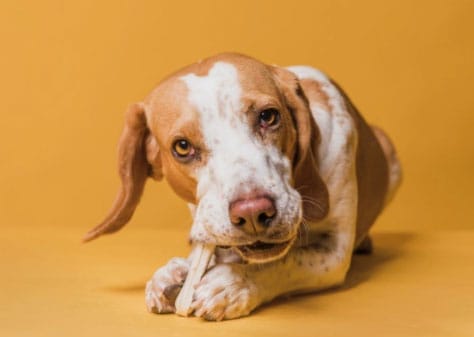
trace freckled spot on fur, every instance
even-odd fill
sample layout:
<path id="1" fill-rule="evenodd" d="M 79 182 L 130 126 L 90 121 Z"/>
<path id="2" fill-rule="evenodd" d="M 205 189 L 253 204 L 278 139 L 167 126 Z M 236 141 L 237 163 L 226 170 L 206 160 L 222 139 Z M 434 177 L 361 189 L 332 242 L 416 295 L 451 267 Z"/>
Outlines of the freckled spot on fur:
<path id="1" fill-rule="evenodd" d="M 347 121 L 344 115 L 344 118 L 337 118 L 336 121 L 339 126 L 344 127 L 346 125 Z"/>
<path id="2" fill-rule="evenodd" d="M 318 233 L 311 238 L 311 247 L 316 250 L 320 252 L 328 252 L 333 251 L 336 245 L 336 238 L 331 231 L 327 231 L 329 232 L 324 232 Z"/>
<path id="3" fill-rule="evenodd" d="M 215 172 L 213 167 L 211 166 L 209 166 L 208 173 L 211 178 L 215 176 Z"/>
<path id="4" fill-rule="evenodd" d="M 243 159 L 239 157 L 238 157 L 233 161 L 232 165 L 239 165 L 241 164 Z"/>
<path id="5" fill-rule="evenodd" d="M 238 125 L 237 120 L 233 118 L 234 119 L 230 119 L 229 123 L 232 128 L 236 128 Z"/>
<path id="6" fill-rule="evenodd" d="M 329 266 L 325 266 L 324 271 L 327 272 L 329 271 Z"/>
<path id="7" fill-rule="evenodd" d="M 267 168 L 271 167 L 272 166 L 271 159 L 269 155 L 266 155 L 265 157 L 265 161 Z"/>

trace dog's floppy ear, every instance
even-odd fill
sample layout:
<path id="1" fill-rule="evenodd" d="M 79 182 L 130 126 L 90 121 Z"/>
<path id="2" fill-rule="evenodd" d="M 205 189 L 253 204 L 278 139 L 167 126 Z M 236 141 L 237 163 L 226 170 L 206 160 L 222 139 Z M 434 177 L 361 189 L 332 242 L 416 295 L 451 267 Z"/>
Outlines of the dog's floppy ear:
<path id="1" fill-rule="evenodd" d="M 318 221 L 324 218 L 327 214 L 329 210 L 329 197 L 327 188 L 319 174 L 318 163 L 318 147 L 320 140 L 320 135 L 319 130 L 311 114 L 308 100 L 303 90 L 297 77 L 292 73 L 285 69 L 277 67 L 272 67 L 276 82 L 283 96 L 288 109 L 292 115 L 297 131 L 297 147 L 295 155 L 293 159 L 293 174 L 295 187 L 302 197 L 303 203 L 303 215 L 305 220 L 310 221 Z"/>
<path id="2" fill-rule="evenodd" d="M 112 233 L 122 228 L 131 218 L 142 194 L 147 177 L 152 177 L 158 180 L 162 178 L 161 163 L 158 146 L 156 141 L 147 127 L 143 103 L 137 103 L 130 106 L 126 114 L 126 118 L 125 125 L 120 138 L 118 148 L 118 168 L 121 181 L 121 186 L 111 210 L 104 220 L 97 226 L 88 232 L 83 239 L 84 242 L 92 240 L 103 234 Z"/>

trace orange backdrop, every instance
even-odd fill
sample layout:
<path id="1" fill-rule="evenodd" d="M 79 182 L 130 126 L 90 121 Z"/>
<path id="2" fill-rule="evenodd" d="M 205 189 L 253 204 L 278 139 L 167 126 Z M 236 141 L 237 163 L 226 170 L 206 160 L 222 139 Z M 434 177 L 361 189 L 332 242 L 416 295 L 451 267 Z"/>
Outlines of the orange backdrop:
<path id="1" fill-rule="evenodd" d="M 368 120 L 385 128 L 396 142 L 405 171 L 404 185 L 395 201 L 381 218 L 377 226 L 387 229 L 402 229 L 464 228 L 473 227 L 474 151 L 473 129 L 474 27 L 472 17 L 474 1 L 242 1 L 235 2 L 203 0 L 199 1 L 30 1 L 2 1 L 0 13 L 1 132 L 0 139 L 0 226 L 71 226 L 83 232 L 101 220 L 110 207 L 118 187 L 116 168 L 116 145 L 123 121 L 123 112 L 129 103 L 142 99 L 164 75 L 184 65 L 220 51 L 240 51 L 267 62 L 283 65 L 308 64 L 321 68 L 343 85 Z M 153 183 L 148 184 L 144 198 L 130 226 L 160 226 L 168 228 L 184 228 L 190 224 L 185 205 L 175 197 L 165 183 Z"/>

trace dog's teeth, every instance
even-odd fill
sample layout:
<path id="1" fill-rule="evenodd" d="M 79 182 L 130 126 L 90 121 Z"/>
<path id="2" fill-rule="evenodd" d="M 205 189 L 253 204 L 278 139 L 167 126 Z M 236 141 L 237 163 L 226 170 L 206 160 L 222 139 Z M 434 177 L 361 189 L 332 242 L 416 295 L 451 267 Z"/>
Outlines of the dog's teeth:
<path id="1" fill-rule="evenodd" d="M 210 260 L 215 250 L 215 246 L 206 244 L 196 243 L 193 247 L 191 266 L 182 288 L 175 302 L 176 314 L 183 316 L 188 316 L 191 312 L 191 305 L 195 288 L 195 287 L 200 281 L 207 268 Z"/>

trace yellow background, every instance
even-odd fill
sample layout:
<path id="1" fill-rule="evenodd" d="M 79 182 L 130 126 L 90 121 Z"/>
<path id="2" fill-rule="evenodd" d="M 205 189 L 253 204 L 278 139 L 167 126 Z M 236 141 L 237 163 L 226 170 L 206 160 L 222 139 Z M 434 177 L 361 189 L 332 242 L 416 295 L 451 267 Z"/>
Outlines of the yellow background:
<path id="1" fill-rule="evenodd" d="M 268 62 L 282 65 L 307 64 L 321 68 L 340 83 L 369 121 L 383 127 L 394 140 L 404 167 L 404 183 L 394 202 L 381 217 L 375 227 L 387 244 L 397 250 L 399 233 L 388 239 L 383 233 L 417 232 L 419 246 L 433 244 L 432 249 L 444 244 L 454 260 L 459 261 L 456 249 L 460 236 L 466 245 L 473 246 L 474 180 L 474 98 L 473 89 L 474 67 L 474 2 L 470 1 L 210 1 L 30 1 L 2 1 L 0 8 L 0 114 L 0 226 L 4 250 L 3 259 L 11 278 L 2 280 L 9 299 L 0 302 L 4 309 L 13 308 L 9 332 L 21 331 L 23 307 L 48 321 L 71 308 L 71 302 L 61 302 L 75 287 L 74 297 L 86 296 L 103 274 L 108 274 L 103 284 L 120 278 L 127 285 L 127 275 L 137 274 L 135 287 L 130 288 L 131 301 L 142 301 L 141 289 L 147 274 L 168 258 L 186 249 L 185 232 L 191 222 L 185 205 L 172 194 L 166 184 L 149 183 L 142 202 L 129 226 L 113 238 L 102 239 L 85 248 L 77 244 L 85 231 L 100 221 L 110 207 L 118 187 L 116 168 L 116 145 L 127 105 L 143 98 L 163 76 L 190 62 L 223 51 L 238 51 Z M 127 256 L 127 263 L 140 265 L 142 269 L 107 270 L 107 252 Z M 57 296 L 54 314 L 48 316 L 46 307 L 34 308 Z M 139 327 L 155 316 L 147 315 L 129 324 Z M 80 277 L 97 271 L 97 278 L 81 284 Z M 106 295 L 98 291 L 88 304 L 100 303 Z M 84 299 L 76 304 L 76 315 L 83 315 Z M 95 316 L 109 317 L 112 330 L 114 320 L 103 311 Z M 64 331 L 78 322 L 71 318 Z M 468 249 L 463 256 L 472 260 L 473 256 Z M 453 270 L 453 279 L 465 267 Z M 272 315 L 263 316 L 272 323 Z M 144 310 L 140 303 L 134 310 Z"/>

